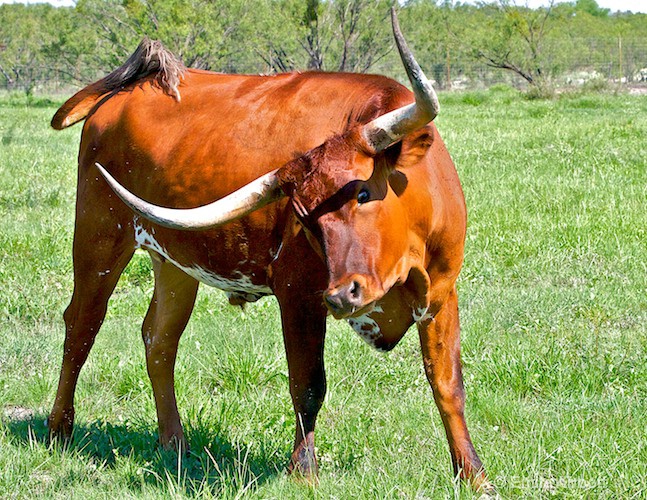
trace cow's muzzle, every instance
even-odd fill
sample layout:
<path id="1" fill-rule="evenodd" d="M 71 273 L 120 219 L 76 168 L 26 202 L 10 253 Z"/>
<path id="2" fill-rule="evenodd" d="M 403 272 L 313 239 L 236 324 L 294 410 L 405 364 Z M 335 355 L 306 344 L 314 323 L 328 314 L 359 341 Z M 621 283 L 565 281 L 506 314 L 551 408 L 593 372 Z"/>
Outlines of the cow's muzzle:
<path id="1" fill-rule="evenodd" d="M 364 306 L 364 286 L 362 286 L 362 280 L 358 279 L 354 279 L 347 283 L 327 290 L 324 294 L 324 303 L 329 310 L 336 319 L 341 319 L 351 316 Z"/>

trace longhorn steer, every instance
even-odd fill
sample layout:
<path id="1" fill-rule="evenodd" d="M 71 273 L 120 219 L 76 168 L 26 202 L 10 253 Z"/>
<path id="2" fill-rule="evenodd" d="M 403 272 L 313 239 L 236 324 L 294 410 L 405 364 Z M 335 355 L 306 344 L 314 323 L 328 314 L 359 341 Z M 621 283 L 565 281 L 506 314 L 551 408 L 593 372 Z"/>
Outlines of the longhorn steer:
<path id="1" fill-rule="evenodd" d="M 58 130 L 86 118 L 80 145 L 74 248 L 74 294 L 64 316 L 67 327 L 60 383 L 49 421 L 51 434 L 69 438 L 73 427 L 73 398 L 78 376 L 105 315 L 107 302 L 121 273 L 137 248 L 147 249 L 153 260 L 155 290 L 143 327 L 147 366 L 157 407 L 160 440 L 163 446 L 186 447 L 174 392 L 174 365 L 178 342 L 191 313 L 199 281 L 225 290 L 233 304 L 275 294 L 280 307 L 289 373 L 290 391 L 298 424 L 289 469 L 316 478 L 317 465 L 314 453 L 314 423 L 326 392 L 323 351 L 327 312 L 346 321 L 373 347 L 390 351 L 413 323 L 417 323 L 426 373 L 446 430 L 454 471 L 478 486 L 489 485 L 473 446 L 464 420 L 464 396 L 460 360 L 456 280 L 462 264 L 466 219 L 464 197 L 451 159 L 432 121 L 438 110 L 437 96 L 406 46 L 393 13 L 394 34 L 415 93 L 383 76 L 307 72 L 266 76 L 227 75 L 187 69 L 159 44 L 145 41 L 121 68 L 77 93 L 57 111 L 51 125 Z M 158 206 L 149 205 L 118 184 Z M 108 182 L 126 202 L 117 200 Z"/>

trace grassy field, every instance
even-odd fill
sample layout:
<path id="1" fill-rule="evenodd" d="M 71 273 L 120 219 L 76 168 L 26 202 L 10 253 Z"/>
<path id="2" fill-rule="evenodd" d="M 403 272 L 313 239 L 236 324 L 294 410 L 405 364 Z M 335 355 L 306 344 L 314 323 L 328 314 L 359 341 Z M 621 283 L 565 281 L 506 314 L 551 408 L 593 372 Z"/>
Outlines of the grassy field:
<path id="1" fill-rule="evenodd" d="M 80 127 L 57 133 L 47 127 L 55 107 L 46 101 L 0 98 L 0 364 L 0 498 L 100 498 L 219 497 L 288 498 L 471 498 L 473 494 L 453 481 L 444 431 L 423 372 L 416 332 L 410 332 L 394 351 L 385 355 L 372 350 L 344 324 L 330 321 L 326 355 L 329 389 L 317 428 L 322 483 L 316 490 L 294 482 L 283 473 L 290 453 L 294 427 L 276 302 L 269 297 L 242 310 L 228 306 L 224 294 L 204 287 L 180 347 L 177 372 L 179 407 L 193 452 L 181 459 L 156 447 L 156 417 L 139 330 L 153 286 L 148 255 L 138 253 L 119 283 L 98 341 L 81 376 L 76 401 L 77 423 L 75 444 L 67 448 L 48 447 L 44 422 L 55 394 L 64 334 L 62 314 L 72 291 L 71 250 L 77 150 Z M 437 124 L 456 162 L 464 186 L 470 215 L 465 266 L 459 282 L 468 421 L 476 447 L 502 497 L 641 498 L 647 497 L 647 100 L 645 96 L 572 95 L 549 101 L 529 101 L 507 88 L 480 93 L 441 95 L 443 108 Z"/>

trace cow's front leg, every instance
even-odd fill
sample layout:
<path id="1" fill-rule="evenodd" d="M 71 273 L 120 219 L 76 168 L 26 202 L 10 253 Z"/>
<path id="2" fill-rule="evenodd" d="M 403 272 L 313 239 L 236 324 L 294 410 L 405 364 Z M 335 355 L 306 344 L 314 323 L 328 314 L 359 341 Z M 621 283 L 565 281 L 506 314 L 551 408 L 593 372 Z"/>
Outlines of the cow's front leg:
<path id="1" fill-rule="evenodd" d="M 295 293 L 287 293 L 279 298 L 288 366 L 290 391 L 296 418 L 296 427 L 294 447 L 288 469 L 289 473 L 298 473 L 314 483 L 317 479 L 318 467 L 314 447 L 314 435 L 316 419 L 325 395 L 326 385 L 323 356 L 324 352 L 325 323 L 326 314 L 320 295 L 308 298 Z"/>
<path id="2" fill-rule="evenodd" d="M 481 461 L 476 453 L 469 434 L 464 415 L 465 396 L 460 358 L 460 332 L 457 295 L 454 287 L 445 303 L 434 318 L 421 321 L 418 326 L 426 375 L 432 388 L 435 401 L 441 416 L 448 440 L 454 473 L 471 483 L 476 490 L 487 491 L 494 489 L 487 478 Z"/>

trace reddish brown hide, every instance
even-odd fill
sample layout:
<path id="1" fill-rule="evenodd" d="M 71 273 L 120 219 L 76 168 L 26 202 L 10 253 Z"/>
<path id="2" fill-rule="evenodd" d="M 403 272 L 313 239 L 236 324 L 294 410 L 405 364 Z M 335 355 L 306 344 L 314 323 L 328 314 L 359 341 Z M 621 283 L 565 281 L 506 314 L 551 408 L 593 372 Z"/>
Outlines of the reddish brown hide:
<path id="1" fill-rule="evenodd" d="M 466 428 L 459 348 L 458 308 L 455 284 L 462 262 L 466 220 L 464 199 L 454 165 L 434 125 L 422 125 L 377 154 L 362 134 L 364 124 L 414 101 L 410 90 L 383 76 L 351 74 L 298 73 L 269 76 L 237 76 L 167 66 L 172 56 L 156 45 L 162 57 L 133 55 L 139 66 L 126 80 L 104 79 L 80 91 L 58 111 L 51 125 L 60 129 L 86 118 L 80 145 L 74 250 L 74 295 L 65 313 L 66 335 L 62 368 L 56 399 L 48 422 L 53 436 L 70 437 L 74 418 L 74 393 L 80 371 L 104 319 L 107 302 L 120 275 L 137 248 L 147 249 L 153 260 L 156 288 L 142 328 L 147 364 L 157 407 L 160 442 L 165 446 L 187 448 L 174 394 L 174 365 L 179 339 L 192 311 L 199 281 L 223 289 L 235 304 L 274 294 L 280 306 L 292 399 L 297 422 L 290 468 L 315 479 L 314 428 L 326 389 L 323 352 L 327 313 L 346 320 L 370 344 L 385 351 L 393 348 L 411 325 L 417 322 L 425 369 L 446 430 L 454 471 L 479 487 L 488 483 Z M 197 207 L 223 197 L 278 167 L 277 178 L 285 197 L 226 224 L 200 231 L 168 229 L 137 215 L 118 199 L 94 164 L 101 163 L 126 189 L 155 204 L 179 208 Z M 165 82 L 172 71 L 180 83 L 177 89 Z"/>

